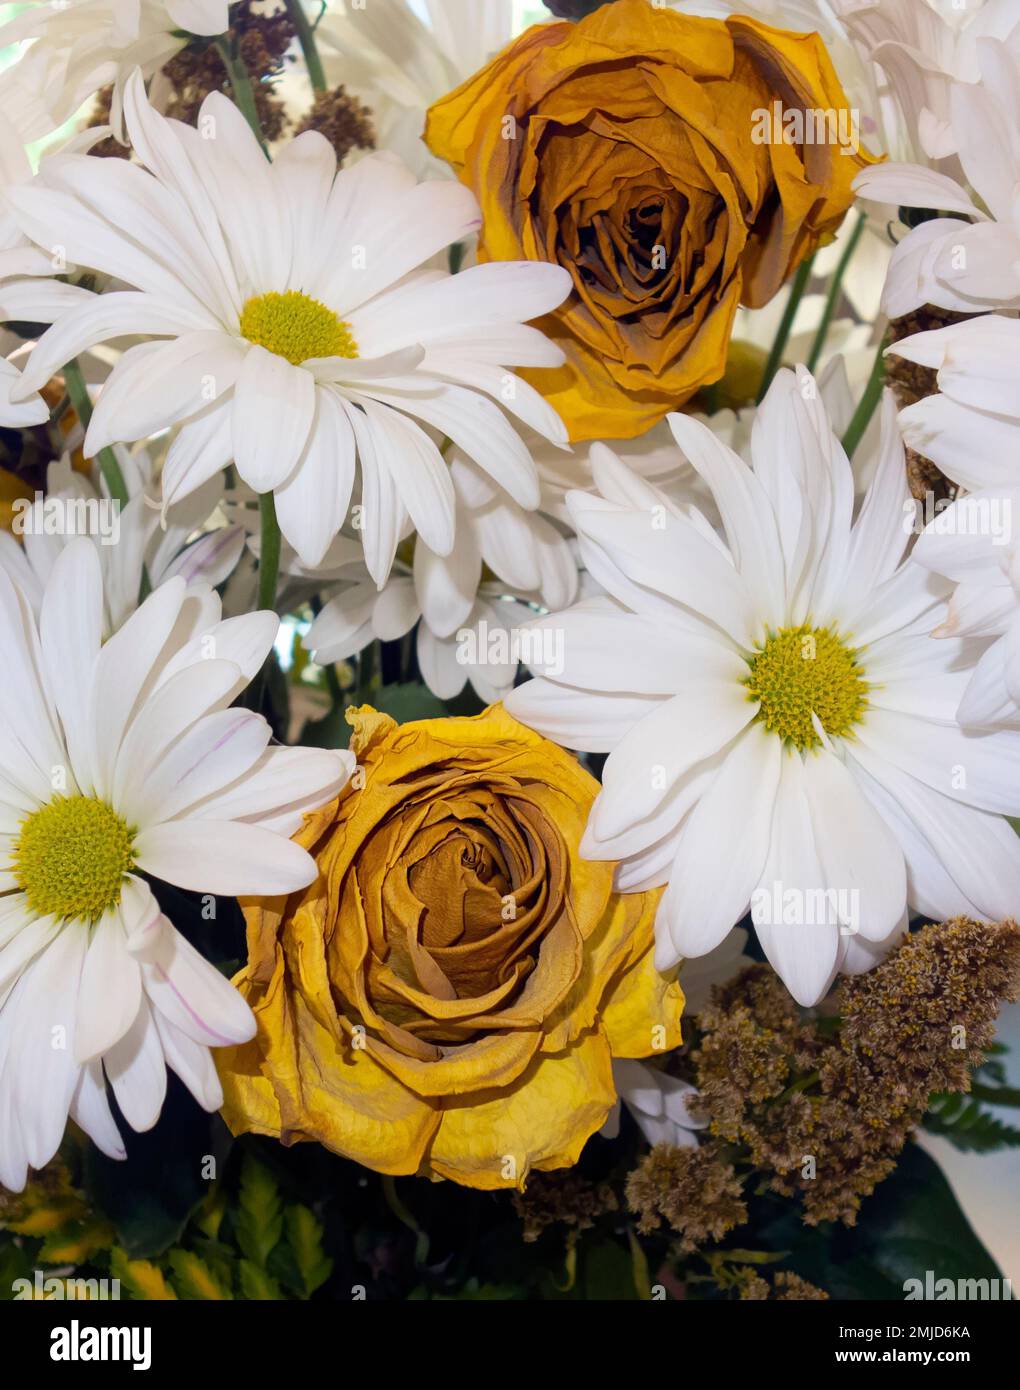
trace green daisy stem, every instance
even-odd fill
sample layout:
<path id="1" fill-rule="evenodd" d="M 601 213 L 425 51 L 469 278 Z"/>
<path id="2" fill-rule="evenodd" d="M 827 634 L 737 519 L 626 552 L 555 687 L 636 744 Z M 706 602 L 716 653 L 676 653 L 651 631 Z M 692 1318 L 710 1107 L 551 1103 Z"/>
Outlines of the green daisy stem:
<path id="1" fill-rule="evenodd" d="M 214 43 L 226 70 L 232 89 L 235 103 L 255 135 L 264 154 L 269 158 L 267 143 L 258 114 L 252 82 L 244 61 L 232 37 L 225 34 L 215 38 Z"/>
<path id="2" fill-rule="evenodd" d="M 257 607 L 261 610 L 275 610 L 276 596 L 280 562 L 281 536 L 272 491 L 259 495 L 261 538 L 259 559 Z"/>
<path id="3" fill-rule="evenodd" d="M 809 371 L 814 372 L 821 355 L 829 328 L 840 294 L 845 272 L 857 246 L 866 223 L 866 216 L 859 212 L 856 223 L 838 262 L 830 283 L 822 315 L 806 365 Z"/>
<path id="4" fill-rule="evenodd" d="M 92 417 L 92 405 L 78 359 L 72 359 L 64 366 L 63 373 L 68 396 L 83 429 L 87 430 Z M 112 448 L 106 446 L 97 453 L 100 469 L 111 498 L 122 508 L 128 503 L 129 497 L 122 471 Z"/>
<path id="5" fill-rule="evenodd" d="M 342 709 L 344 705 L 344 698 L 337 674 L 335 664 L 330 663 L 323 668 L 325 684 L 331 700 L 331 709 Z"/>
<path id="6" fill-rule="evenodd" d="M 313 29 L 304 8 L 303 0 L 286 0 L 286 8 L 293 24 L 304 56 L 311 84 L 316 93 L 325 92 L 328 88 Z"/>
<path id="7" fill-rule="evenodd" d="M 814 258 L 813 254 L 800 263 L 793 279 L 789 296 L 774 340 L 766 364 L 757 398 L 758 404 L 762 401 L 776 373 L 780 368 L 795 316 L 811 274 Z"/>
<path id="8" fill-rule="evenodd" d="M 842 444 L 848 458 L 852 457 L 862 438 L 880 401 L 885 383 L 885 372 L 884 353 L 886 344 L 884 335 L 879 343 L 866 386 L 842 440 Z"/>

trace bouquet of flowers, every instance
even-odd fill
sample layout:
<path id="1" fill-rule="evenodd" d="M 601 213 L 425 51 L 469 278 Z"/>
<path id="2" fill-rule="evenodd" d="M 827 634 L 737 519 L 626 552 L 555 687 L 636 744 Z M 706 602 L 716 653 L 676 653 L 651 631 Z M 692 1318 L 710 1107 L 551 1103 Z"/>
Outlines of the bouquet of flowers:
<path id="1" fill-rule="evenodd" d="M 41 0 L 0 6 L 0 657 L 0 1298 L 180 1300 L 787 1300 L 1009 1298 L 1009 1248 L 984 1245 L 941 1168 L 1020 1146 L 1002 1007 L 1020 994 L 1020 530 L 1020 60 L 1018 0 L 180 0 Z"/>

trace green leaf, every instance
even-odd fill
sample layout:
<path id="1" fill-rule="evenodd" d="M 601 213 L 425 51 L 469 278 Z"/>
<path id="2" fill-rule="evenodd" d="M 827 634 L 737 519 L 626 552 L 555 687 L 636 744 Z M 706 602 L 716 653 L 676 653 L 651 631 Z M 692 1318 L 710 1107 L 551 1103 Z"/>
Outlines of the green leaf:
<path id="1" fill-rule="evenodd" d="M 861 1213 L 872 1263 L 884 1277 L 902 1290 L 905 1280 L 924 1276 L 925 1270 L 933 1270 L 935 1278 L 1001 1278 L 1001 1272 L 972 1229 L 939 1166 L 915 1144 L 909 1142 L 893 1175 L 865 1202 Z"/>
<path id="2" fill-rule="evenodd" d="M 651 1300 L 651 1279 L 648 1261 L 646 1253 L 632 1226 L 628 1225 L 627 1233 L 632 1262 L 633 1284 L 638 1297 L 645 1300 Z"/>
<path id="3" fill-rule="evenodd" d="M 1020 1147 L 1020 1129 L 1009 1125 L 983 1109 L 979 1102 L 960 1095 L 935 1096 L 923 1122 L 923 1127 L 928 1132 L 945 1137 L 958 1149 L 964 1152 L 988 1153 L 1002 1149 Z"/>
<path id="4" fill-rule="evenodd" d="M 34 1277 L 33 1263 L 25 1249 L 16 1245 L 8 1239 L 0 1239 L 0 1301 L 11 1301 L 14 1297 L 14 1283 L 17 1279 L 26 1278 L 30 1280 Z"/>
<path id="5" fill-rule="evenodd" d="M 220 1277 L 194 1252 L 176 1248 L 169 1251 L 168 1258 L 173 1272 L 175 1288 L 180 1298 L 189 1301 L 217 1301 L 232 1300 L 233 1296 Z"/>
<path id="6" fill-rule="evenodd" d="M 277 1183 L 270 1171 L 250 1154 L 246 1153 L 242 1164 L 236 1233 L 237 1241 L 243 1253 L 254 1265 L 264 1268 L 270 1255 L 283 1234 L 283 1207 Z"/>
<path id="7" fill-rule="evenodd" d="M 147 1261 L 130 1261 L 122 1249 L 115 1247 L 111 1253 L 110 1272 L 135 1299 L 143 1301 L 173 1301 L 177 1296 L 167 1282 L 163 1271 L 154 1263 Z"/>
<path id="8" fill-rule="evenodd" d="M 300 1277 L 305 1297 L 309 1296 L 328 1279 L 332 1271 L 333 1260 L 325 1255 L 322 1244 L 323 1227 L 309 1208 L 296 1203 L 286 1209 L 285 1218 L 288 1242 Z"/>
<path id="9" fill-rule="evenodd" d="M 824 1290 L 835 1300 L 903 1300 L 905 1280 L 923 1278 L 930 1269 L 936 1279 L 1002 1278 L 994 1260 L 976 1236 L 938 1165 L 914 1143 L 908 1143 L 894 1172 L 863 1200 L 856 1225 L 848 1228 L 837 1222 L 805 1227 L 792 1203 L 771 1197 L 772 1218 L 755 1220 L 755 1243 L 763 1248 L 790 1250 L 787 1267 Z"/>
<path id="10" fill-rule="evenodd" d="M 416 683 L 402 683 L 386 686 L 380 689 L 374 701 L 376 708 L 382 712 L 388 714 L 399 723 L 404 723 L 424 719 L 445 717 L 447 711 L 443 703 L 423 685 Z"/>
<path id="11" fill-rule="evenodd" d="M 352 730 L 345 720 L 344 711 L 337 705 L 320 719 L 306 721 L 302 728 L 299 740 L 300 744 L 304 746 L 333 749 L 348 748 Z"/>
<path id="12" fill-rule="evenodd" d="M 285 1298 L 278 1285 L 262 1268 L 247 1259 L 242 1259 L 239 1266 L 241 1290 L 245 1299 L 252 1301 L 278 1301 Z"/>
<path id="13" fill-rule="evenodd" d="M 970 1094 L 974 1099 L 995 1105 L 1013 1108 L 1020 1108 L 1020 1088 L 1012 1087 L 1005 1085 L 987 1085 L 977 1082 L 973 1082 Z"/>
<path id="14" fill-rule="evenodd" d="M 73 1222 L 50 1234 L 44 1242 L 39 1254 L 40 1261 L 45 1264 L 58 1265 L 70 1264 L 79 1265 L 86 1263 L 94 1253 L 109 1248 L 114 1238 L 113 1227 L 100 1215 L 92 1215 L 82 1220 Z"/>
<path id="15" fill-rule="evenodd" d="M 216 1240 L 229 1205 L 227 1190 L 221 1185 L 217 1184 L 200 1206 L 193 1219 L 194 1223 L 204 1236 L 211 1240 Z"/>

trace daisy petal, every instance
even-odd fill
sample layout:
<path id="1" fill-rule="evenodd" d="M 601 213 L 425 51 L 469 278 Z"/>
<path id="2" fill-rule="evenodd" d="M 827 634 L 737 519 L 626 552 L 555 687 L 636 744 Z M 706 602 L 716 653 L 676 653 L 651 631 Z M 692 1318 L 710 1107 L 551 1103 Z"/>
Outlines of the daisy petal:
<path id="1" fill-rule="evenodd" d="M 155 825 L 142 830 L 136 838 L 136 862 L 141 870 L 174 884 L 200 892 L 229 895 L 273 895 L 291 892 L 312 882 L 317 872 L 314 860 L 299 846 L 257 826 L 223 821 L 199 819 Z"/>

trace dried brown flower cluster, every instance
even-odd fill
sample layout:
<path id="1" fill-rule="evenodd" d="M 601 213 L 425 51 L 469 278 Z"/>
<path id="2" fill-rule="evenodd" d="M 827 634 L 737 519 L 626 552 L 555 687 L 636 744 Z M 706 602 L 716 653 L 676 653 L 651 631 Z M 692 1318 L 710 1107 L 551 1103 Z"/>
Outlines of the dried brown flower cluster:
<path id="1" fill-rule="evenodd" d="M 609 1183 L 591 1183 L 573 1171 L 560 1173 L 532 1173 L 526 1191 L 513 1194 L 513 1204 L 523 1224 L 523 1238 L 525 1242 L 534 1242 L 550 1227 L 561 1225 L 574 1234 L 593 1228 L 598 1218 L 618 1210 L 618 1199 Z"/>
<path id="2" fill-rule="evenodd" d="M 294 26 L 286 10 L 264 13 L 255 8 L 256 0 L 244 0 L 233 6 L 227 39 L 235 44 L 251 80 L 256 109 L 265 137 L 271 142 L 284 135 L 288 122 L 284 106 L 274 90 L 272 81 L 282 73 L 284 56 L 295 37 Z M 215 90 L 233 98 L 232 87 L 221 56 L 214 42 L 194 41 L 171 58 L 154 81 L 153 99 L 166 116 L 195 126 L 203 100 Z M 109 124 L 113 88 L 107 87 L 99 93 L 88 122 L 90 126 Z M 94 146 L 91 152 L 100 156 L 130 158 L 130 148 L 111 137 Z"/>
<path id="3" fill-rule="evenodd" d="M 294 24 L 286 10 L 268 10 L 257 0 L 243 0 L 232 8 L 228 41 L 234 45 L 249 75 L 257 114 L 266 140 L 271 143 L 286 135 L 291 122 L 273 84 L 282 72 L 286 54 L 295 38 Z M 232 86 L 216 43 L 195 41 L 175 55 L 164 67 L 154 83 L 153 99 L 165 115 L 195 126 L 202 103 L 211 92 L 218 91 L 232 97 Z M 293 133 L 316 129 L 331 142 L 340 163 L 352 149 L 374 149 L 375 133 L 371 111 L 340 85 L 333 90 L 316 94 L 313 104 Z M 101 90 L 89 120 L 91 126 L 109 124 L 113 88 Z M 130 149 L 111 136 L 93 147 L 94 155 L 130 158 Z"/>
<path id="4" fill-rule="evenodd" d="M 791 1271 L 780 1271 L 775 1274 L 771 1287 L 765 1277 L 759 1274 L 752 1274 L 740 1290 L 740 1296 L 743 1301 L 762 1301 L 771 1299 L 775 1301 L 820 1301 L 829 1299 L 828 1293 Z"/>
<path id="5" fill-rule="evenodd" d="M 627 1202 L 639 1218 L 638 1230 L 644 1234 L 656 1230 L 663 1220 L 680 1235 L 679 1254 L 689 1254 L 707 1243 L 717 1241 L 747 1218 L 747 1210 L 742 1198 L 742 1184 L 733 1167 L 723 1155 L 722 1145 L 710 1141 L 697 1148 L 676 1148 L 665 1145 L 656 1145 L 629 1176 L 626 1188 Z"/>
<path id="6" fill-rule="evenodd" d="M 992 1042 L 999 1003 L 1020 998 L 1020 929 L 1012 922 L 989 926 L 960 919 L 917 932 L 873 972 L 846 980 L 837 992 L 838 1029 L 804 1017 L 767 966 L 751 966 L 716 995 L 698 1021 L 704 1037 L 692 1056 L 702 1103 L 714 1135 L 745 1150 L 751 1166 L 768 1172 L 770 1188 L 782 1196 L 800 1196 L 807 1224 L 837 1219 L 853 1225 L 861 1202 L 894 1167 L 902 1147 L 923 1116 L 932 1093 L 970 1090 L 970 1074 Z M 665 1215 L 666 1197 L 657 1200 Z"/>
<path id="7" fill-rule="evenodd" d="M 256 109 L 266 139 L 271 142 L 280 138 L 288 127 L 284 105 L 273 89 L 272 81 L 282 73 L 283 59 L 295 36 L 294 26 L 286 10 L 264 14 L 255 8 L 255 0 L 243 0 L 231 10 L 231 28 L 227 37 L 235 44 L 251 80 Z M 232 95 L 227 72 L 215 45 L 192 44 L 176 55 L 163 69 L 162 77 L 171 88 L 164 114 L 192 125 L 196 123 L 201 104 L 210 92 L 219 91 Z"/>
<path id="8" fill-rule="evenodd" d="M 743 1251 L 709 1250 L 748 1219 L 749 1176 L 754 1175 L 757 1190 L 800 1199 L 806 1225 L 837 1219 L 853 1226 L 862 1201 L 894 1168 L 903 1146 L 926 1112 L 933 1093 L 970 1091 L 971 1075 L 993 1043 L 995 1021 L 1001 1002 L 1020 1000 L 1020 928 L 1012 921 L 991 925 L 959 919 L 917 931 L 872 972 L 842 981 L 830 1017 L 807 1016 L 767 965 L 752 965 L 714 992 L 697 1019 L 698 1039 L 691 1052 L 673 1057 L 697 1085 L 710 1136 L 697 1148 L 654 1147 L 627 1177 L 624 1196 L 642 1235 L 668 1228 L 673 1256 L 703 1255 L 709 1274 L 696 1276 L 741 1299 L 822 1299 L 829 1295 L 792 1272 L 765 1276 Z M 513 1198 L 529 1242 L 554 1225 L 564 1226 L 569 1243 L 618 1206 L 612 1187 L 569 1174 L 535 1175 L 526 1192 Z"/>
<path id="9" fill-rule="evenodd" d="M 340 163 L 352 149 L 372 149 L 375 144 L 375 131 L 371 113 L 356 97 L 347 93 L 342 85 L 317 95 L 311 109 L 296 128 L 296 135 L 308 130 L 316 130 L 325 136 L 333 146 Z"/>
<path id="10" fill-rule="evenodd" d="M 98 92 L 87 122 L 88 128 L 110 125 L 113 87 L 108 86 Z M 130 148 L 111 135 L 91 146 L 90 153 L 95 156 L 111 158 L 130 158 L 131 153 Z"/>
<path id="11" fill-rule="evenodd" d="M 887 383 L 894 393 L 898 406 L 902 409 L 938 391 L 936 371 L 893 355 L 885 357 Z M 916 500 L 923 501 L 930 494 L 936 502 L 950 499 L 955 495 L 956 487 L 931 460 L 906 445 L 905 449 L 908 481 L 911 493 Z M 924 304 L 921 308 L 890 322 L 890 341 L 894 343 L 925 331 L 936 330 L 961 321 L 970 316 Z"/>

